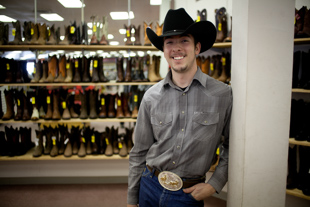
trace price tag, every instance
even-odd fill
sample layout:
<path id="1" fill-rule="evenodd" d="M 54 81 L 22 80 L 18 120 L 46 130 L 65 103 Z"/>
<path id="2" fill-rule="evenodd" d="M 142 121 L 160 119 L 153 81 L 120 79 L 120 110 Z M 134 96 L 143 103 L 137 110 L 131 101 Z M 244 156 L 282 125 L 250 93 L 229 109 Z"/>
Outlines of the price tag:
<path id="1" fill-rule="evenodd" d="M 70 63 L 66 63 L 66 69 L 70 69 Z"/>
<path id="2" fill-rule="evenodd" d="M 10 66 L 8 62 L 6 65 L 7 70 L 10 70 Z"/>
<path id="3" fill-rule="evenodd" d="M 98 66 L 98 61 L 96 60 L 94 60 L 94 68 L 97 68 Z"/>
<path id="4" fill-rule="evenodd" d="M 110 139 L 106 138 L 105 137 L 106 145 L 109 145 L 109 140 Z"/>
<path id="5" fill-rule="evenodd" d="M 222 65 L 225 66 L 226 64 L 226 58 L 224 57 L 222 57 Z"/>
<path id="6" fill-rule="evenodd" d="M 117 104 L 119 106 L 121 106 L 121 101 L 122 100 L 118 99 Z"/>
<path id="7" fill-rule="evenodd" d="M 91 137 L 91 142 L 94 143 L 95 143 L 95 136 L 93 134 Z"/>
<path id="8" fill-rule="evenodd" d="M 72 26 L 70 28 L 70 33 L 73 34 L 75 33 L 75 28 L 76 27 Z"/>
<path id="9" fill-rule="evenodd" d="M 78 64 L 78 60 L 75 60 L 75 68 L 78 68 L 79 62 Z"/>
<path id="10" fill-rule="evenodd" d="M 32 104 L 35 104 L 35 97 L 32 97 Z"/>
<path id="11" fill-rule="evenodd" d="M 50 96 L 47 96 L 47 104 L 50 104 Z"/>
<path id="12" fill-rule="evenodd" d="M 216 153 L 218 156 L 220 153 L 220 151 L 218 147 Z"/>
<path id="13" fill-rule="evenodd" d="M 53 136 L 52 139 L 53 145 L 56 145 L 56 136 Z"/>
<path id="14" fill-rule="evenodd" d="M 105 104 L 105 98 L 101 98 L 101 105 L 104 106 Z"/>
<path id="15" fill-rule="evenodd" d="M 218 31 L 222 31 L 222 24 L 220 22 L 218 25 Z"/>
<path id="16" fill-rule="evenodd" d="M 35 29 L 31 28 L 31 37 L 34 33 L 34 30 Z"/>
<path id="17" fill-rule="evenodd" d="M 69 138 L 67 138 L 64 142 L 65 146 L 69 141 Z"/>
<path id="18" fill-rule="evenodd" d="M 66 109 L 66 102 L 64 100 L 62 103 L 62 108 L 65 109 Z"/>
<path id="19" fill-rule="evenodd" d="M 20 99 L 17 99 L 17 105 L 20 106 Z"/>
<path id="20" fill-rule="evenodd" d="M 33 74 L 36 74 L 36 67 L 34 67 Z"/>
<path id="21" fill-rule="evenodd" d="M 214 69 L 214 64 L 212 63 L 210 63 L 210 68 L 212 72 Z"/>
<path id="22" fill-rule="evenodd" d="M 50 38 L 51 34 L 51 31 L 49 29 L 48 31 L 48 35 Z"/>
<path id="23" fill-rule="evenodd" d="M 123 146 L 121 142 L 118 143 L 118 148 L 121 149 L 123 148 Z"/>
<path id="24" fill-rule="evenodd" d="M 128 28 L 126 31 L 126 36 L 129 37 L 130 37 L 130 30 Z"/>
<path id="25" fill-rule="evenodd" d="M 85 142 L 85 138 L 83 137 L 82 136 L 81 140 L 84 144 Z"/>
<path id="26" fill-rule="evenodd" d="M 14 29 L 12 29 L 12 35 L 15 36 L 16 30 Z"/>
<path id="27" fill-rule="evenodd" d="M 134 102 L 138 102 L 138 95 L 134 95 Z"/>
<path id="28" fill-rule="evenodd" d="M 97 26 L 95 24 L 93 27 L 93 32 L 96 32 L 97 28 Z"/>
<path id="29" fill-rule="evenodd" d="M 197 22 L 198 22 L 202 21 L 200 20 L 200 16 L 197 16 Z"/>

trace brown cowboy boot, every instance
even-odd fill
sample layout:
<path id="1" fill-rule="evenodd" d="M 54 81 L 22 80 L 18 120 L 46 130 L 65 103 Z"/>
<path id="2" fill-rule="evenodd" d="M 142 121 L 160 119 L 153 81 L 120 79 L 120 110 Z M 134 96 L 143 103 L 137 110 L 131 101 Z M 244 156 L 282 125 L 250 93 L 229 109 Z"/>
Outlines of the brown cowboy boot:
<path id="1" fill-rule="evenodd" d="M 47 36 L 47 27 L 45 23 L 43 25 L 39 24 L 38 23 L 39 37 L 37 40 L 37 41 L 34 42 L 35 45 L 44 45 L 46 44 Z"/>
<path id="2" fill-rule="evenodd" d="M 89 59 L 84 56 L 82 58 L 82 69 L 83 73 L 82 78 L 82 82 L 90 82 L 91 78 L 90 80 L 90 63 Z"/>
<path id="3" fill-rule="evenodd" d="M 304 17 L 303 28 L 302 30 L 297 33 L 297 37 L 310 37 L 310 9 L 308 10 L 307 10 Z"/>
<path id="4" fill-rule="evenodd" d="M 101 94 L 100 97 L 100 111 L 98 116 L 100 117 L 98 118 L 106 118 L 107 116 L 107 111 L 106 102 L 106 98 L 104 94 Z"/>
<path id="5" fill-rule="evenodd" d="M 223 52 L 221 59 L 222 67 L 222 71 L 220 76 L 217 80 L 222 82 L 226 83 L 226 82 L 228 78 L 228 71 L 229 73 L 228 69 L 229 67 L 227 63 L 229 62 L 228 59 L 227 55 L 224 53 Z"/>
<path id="6" fill-rule="evenodd" d="M 206 59 L 203 55 L 202 59 L 201 68 L 202 72 L 208 75 L 209 74 L 210 62 L 210 57 L 209 55 Z"/>
<path id="7" fill-rule="evenodd" d="M 89 117 L 90 119 L 94 119 L 98 118 L 97 112 L 97 108 L 98 92 L 97 90 L 90 90 L 89 93 L 89 109 L 90 107 Z"/>
<path id="8" fill-rule="evenodd" d="M 48 73 L 48 62 L 44 60 L 42 63 L 42 76 L 39 80 L 39 83 L 43 83 L 46 82 L 47 77 Z"/>
<path id="9" fill-rule="evenodd" d="M 117 93 L 116 97 L 117 105 L 116 114 L 116 118 L 124 118 L 123 108 L 122 104 L 123 106 L 122 101 L 122 99 Z"/>
<path id="10" fill-rule="evenodd" d="M 50 57 L 49 56 L 48 63 L 48 75 L 46 79 L 45 78 L 45 82 L 49 82 L 50 83 L 54 82 L 55 76 L 56 78 L 57 70 L 57 58 L 55 54 L 54 56 Z"/>
<path id="11" fill-rule="evenodd" d="M 99 57 L 98 62 L 99 66 L 98 67 L 98 73 L 100 82 L 108 82 L 109 80 L 109 79 L 105 77 L 104 73 L 104 69 L 103 67 L 104 65 L 103 61 L 103 57 Z"/>
<path id="12" fill-rule="evenodd" d="M 125 39 L 126 37 L 125 45 L 133 45 L 133 42 L 131 41 L 132 33 L 131 34 L 132 25 L 126 26 L 128 25 L 124 25 L 124 27 L 126 30 Z"/>
<path id="13" fill-rule="evenodd" d="M 99 82 L 99 65 L 100 67 L 99 63 L 99 59 L 98 57 L 94 57 L 92 61 L 93 62 L 93 66 L 92 77 L 91 76 L 92 82 Z"/>
<path id="14" fill-rule="evenodd" d="M 61 118 L 61 116 L 59 108 L 59 92 L 58 90 L 54 90 L 53 95 L 53 110 L 52 119 L 55 120 L 60 120 Z"/>
<path id="15" fill-rule="evenodd" d="M 48 40 L 46 42 L 47 45 L 56 45 L 57 43 L 57 38 L 55 30 L 55 26 L 53 23 L 52 27 L 50 27 L 47 34 Z"/>
<path id="16" fill-rule="evenodd" d="M 23 92 L 23 115 L 22 117 L 23 121 L 31 120 L 29 119 L 31 118 L 29 108 L 30 108 L 29 104 L 30 106 L 30 99 L 27 93 L 27 97 Z"/>
<path id="17" fill-rule="evenodd" d="M 147 24 L 149 23 L 144 22 L 144 45 L 147 46 L 151 46 L 152 44 L 149 39 L 146 32 L 146 30 L 149 26 L 152 30 L 152 24 L 154 23 Z"/>
<path id="18" fill-rule="evenodd" d="M 9 120 L 14 118 L 14 107 L 13 94 L 13 90 L 8 90 L 4 89 L 5 98 L 6 104 L 6 113 L 3 115 L 2 120 Z"/>
<path id="19" fill-rule="evenodd" d="M 157 70 L 159 70 L 160 63 L 159 65 L 158 61 L 158 57 L 155 55 L 153 55 L 152 58 L 152 62 L 149 67 L 148 75 L 148 79 L 152 82 L 157 82 L 161 80 L 161 77 L 158 76 Z"/>
<path id="20" fill-rule="evenodd" d="M 136 118 L 138 117 L 138 113 L 139 101 L 138 91 L 134 91 L 133 94 L 132 110 L 132 114 L 131 116 L 132 118 Z"/>
<path id="21" fill-rule="evenodd" d="M 31 83 L 38 83 L 41 77 L 42 71 L 42 64 L 40 60 L 38 60 L 35 65 L 34 72 L 34 77 L 31 81 Z"/>
<path id="22" fill-rule="evenodd" d="M 136 28 L 133 24 L 133 27 L 135 31 L 134 36 L 135 38 L 134 45 L 141 45 L 140 36 L 140 25 L 137 27 Z"/>
<path id="23" fill-rule="evenodd" d="M 58 43 L 60 45 L 69 45 L 69 40 L 70 30 L 71 26 L 64 26 L 65 34 L 65 38 Z"/>
<path id="24" fill-rule="evenodd" d="M 226 10 L 223 6 L 222 8 L 218 9 L 215 10 L 217 23 L 219 23 L 216 25 L 217 29 L 217 33 L 216 42 L 223 42 L 223 41 L 227 36 L 227 19 Z"/>
<path id="25" fill-rule="evenodd" d="M 17 106 L 17 110 L 15 115 L 14 120 L 22 120 L 23 110 L 23 89 L 20 90 L 22 91 L 15 90 L 15 95 L 14 95 L 16 102 Z"/>
<path id="26" fill-rule="evenodd" d="M 39 157 L 43 154 L 44 150 L 43 141 L 43 135 L 44 131 L 42 130 L 35 130 L 36 136 L 36 137 L 38 140 L 37 144 L 36 145 L 35 149 L 33 153 L 33 157 Z"/>
<path id="27" fill-rule="evenodd" d="M 59 68 L 58 77 L 54 79 L 54 82 L 64 82 L 64 81 L 66 77 L 66 56 L 64 55 L 62 56 L 61 56 L 59 61 L 58 68 Z"/>
<path id="28" fill-rule="evenodd" d="M 123 57 L 118 57 L 117 60 L 117 82 L 122 82 L 124 81 L 124 77 L 123 62 Z"/>
<path id="29" fill-rule="evenodd" d="M 52 118 L 53 114 L 52 99 L 53 96 L 52 91 L 49 91 L 46 97 L 47 111 L 44 119 L 47 120 L 53 119 Z"/>
<path id="30" fill-rule="evenodd" d="M 156 23 L 156 33 L 158 36 L 162 35 L 163 28 L 163 24 L 160 25 L 157 21 Z"/>
<path id="31" fill-rule="evenodd" d="M 222 68 L 221 59 L 221 55 L 215 55 L 214 70 L 214 72 L 212 76 L 211 77 L 215 79 L 219 78 L 219 77 L 221 73 Z"/>
<path id="32" fill-rule="evenodd" d="M 73 78 L 73 65 L 71 61 L 71 58 L 68 58 L 67 62 L 66 60 L 66 77 L 64 81 L 66 83 L 71 83 Z"/>
<path id="33" fill-rule="evenodd" d="M 87 94 L 89 93 L 86 91 L 84 91 L 84 95 L 82 92 L 79 93 L 81 102 L 81 110 L 79 118 L 82 119 L 87 119 L 88 117 L 88 109 L 87 105 L 88 99 Z"/>
<path id="34" fill-rule="evenodd" d="M 81 82 L 81 76 L 80 72 L 81 64 L 82 60 L 81 62 L 81 58 L 77 58 L 75 59 L 74 60 L 74 73 L 73 80 L 71 81 L 76 82 Z"/>
<path id="35" fill-rule="evenodd" d="M 29 44 L 34 44 L 38 39 L 39 34 L 38 29 L 38 24 L 31 23 L 31 39 Z"/>
<path id="36" fill-rule="evenodd" d="M 15 45 L 22 44 L 21 33 L 21 26 L 19 21 L 17 20 L 16 22 L 12 22 L 14 29 L 12 31 L 12 35 L 14 36 L 14 40 L 9 42 L 10 45 Z"/>
<path id="37" fill-rule="evenodd" d="M 108 113 L 108 117 L 111 118 L 115 118 L 116 115 L 115 110 L 115 101 L 116 95 L 114 95 L 110 94 L 109 97 Z"/>
<path id="38" fill-rule="evenodd" d="M 129 100 L 128 100 L 129 98 L 128 93 L 123 93 L 121 94 L 122 102 L 123 109 L 124 115 L 124 117 L 129 118 L 131 117 L 131 115 L 129 107 Z"/>
<path id="39" fill-rule="evenodd" d="M 131 76 L 132 64 L 132 59 L 134 58 L 125 58 L 126 62 L 126 69 L 125 80 L 123 81 L 127 82 L 131 82 L 132 80 Z"/>

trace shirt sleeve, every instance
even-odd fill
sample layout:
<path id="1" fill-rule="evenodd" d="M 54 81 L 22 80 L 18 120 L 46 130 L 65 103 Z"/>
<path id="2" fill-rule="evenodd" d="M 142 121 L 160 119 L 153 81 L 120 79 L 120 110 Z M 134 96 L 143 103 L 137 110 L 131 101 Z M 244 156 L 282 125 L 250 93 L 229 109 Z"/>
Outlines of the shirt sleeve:
<path id="1" fill-rule="evenodd" d="M 229 104 L 226 111 L 225 123 L 223 128 L 223 132 L 222 134 L 224 138 L 224 140 L 220 150 L 220 156 L 218 165 L 215 170 L 213 174 L 207 183 L 208 183 L 214 187 L 217 193 L 219 193 L 225 185 L 228 179 L 228 165 L 229 145 L 229 135 L 230 123 L 232 107 L 232 96 L 230 96 L 230 99 Z"/>
<path id="2" fill-rule="evenodd" d="M 129 160 L 129 167 L 128 186 L 127 203 L 133 205 L 138 204 L 139 200 L 139 196 L 140 180 L 141 176 L 146 165 L 146 155 L 149 149 L 154 142 L 152 130 L 151 120 L 149 107 L 147 103 L 144 98 L 143 98 L 139 108 L 139 111 L 134 133 L 134 145 L 130 153 Z"/>

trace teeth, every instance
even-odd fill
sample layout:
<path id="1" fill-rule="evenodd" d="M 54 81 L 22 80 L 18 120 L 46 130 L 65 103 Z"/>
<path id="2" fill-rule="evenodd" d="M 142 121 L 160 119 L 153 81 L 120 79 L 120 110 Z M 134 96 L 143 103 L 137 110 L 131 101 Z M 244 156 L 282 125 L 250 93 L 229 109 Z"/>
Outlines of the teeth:
<path id="1" fill-rule="evenodd" d="M 175 60 L 178 60 L 183 59 L 183 56 L 179 57 L 174 57 Z"/>

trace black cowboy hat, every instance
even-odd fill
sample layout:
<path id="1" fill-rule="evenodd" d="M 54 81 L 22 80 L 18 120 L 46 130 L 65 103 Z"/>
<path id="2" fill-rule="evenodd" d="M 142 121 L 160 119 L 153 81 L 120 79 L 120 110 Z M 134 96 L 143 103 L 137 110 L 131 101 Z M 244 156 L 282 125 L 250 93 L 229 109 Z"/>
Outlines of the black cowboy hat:
<path id="1" fill-rule="evenodd" d="M 175 10 L 170 9 L 167 13 L 164 22 L 163 30 L 163 34 L 159 36 L 151 29 L 147 28 L 146 32 L 149 39 L 156 48 L 163 51 L 163 43 L 164 37 L 178 35 L 189 34 L 193 35 L 196 41 L 201 43 L 201 49 L 200 53 L 204 52 L 212 47 L 215 41 L 216 37 L 216 28 L 211 22 L 207 21 L 203 21 L 195 22 L 182 7 L 179 9 Z"/>

